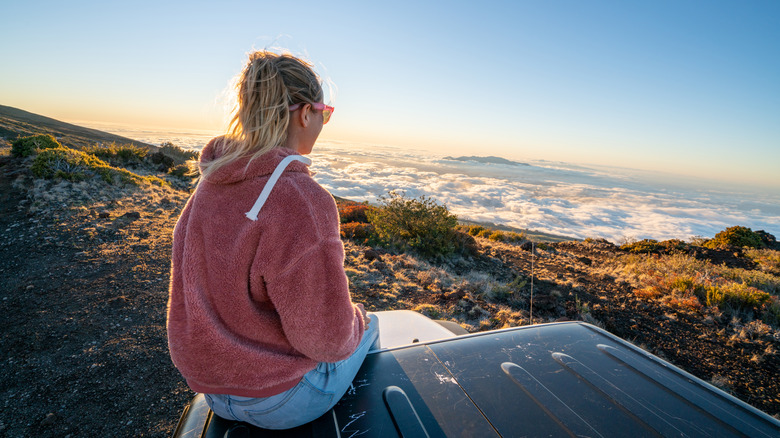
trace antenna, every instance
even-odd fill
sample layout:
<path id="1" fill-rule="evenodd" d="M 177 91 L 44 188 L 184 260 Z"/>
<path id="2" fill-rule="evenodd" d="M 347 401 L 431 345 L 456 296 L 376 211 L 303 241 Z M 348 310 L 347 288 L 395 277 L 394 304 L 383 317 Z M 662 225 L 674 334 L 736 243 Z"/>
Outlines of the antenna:
<path id="1" fill-rule="evenodd" d="M 531 248 L 532 246 L 531 255 L 531 290 L 530 305 L 530 309 L 529 324 L 533 325 L 533 291 L 534 269 L 534 260 L 535 246 L 534 242 L 531 242 Z"/>

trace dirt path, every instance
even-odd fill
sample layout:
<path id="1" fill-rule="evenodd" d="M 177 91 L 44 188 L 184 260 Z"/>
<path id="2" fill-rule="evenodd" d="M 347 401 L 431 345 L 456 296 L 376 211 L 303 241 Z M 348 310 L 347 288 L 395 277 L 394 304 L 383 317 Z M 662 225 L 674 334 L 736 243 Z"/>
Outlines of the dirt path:
<path id="1" fill-rule="evenodd" d="M 0 158 L 0 192 L 2 196 L 0 222 L 0 308 L 4 317 L 0 346 L 2 410 L 0 414 L 0 436 L 13 437 L 42 436 L 116 436 L 161 437 L 170 435 L 182 408 L 191 394 L 170 362 L 165 338 L 165 321 L 171 233 L 180 202 L 151 202 L 147 197 L 135 199 L 131 196 L 119 202 L 105 205 L 106 218 L 94 217 L 88 213 L 72 215 L 57 210 L 45 215 L 28 216 L 25 211 L 26 194 L 12 186 L 12 182 L 26 173 L 6 158 Z M 155 212 L 166 206 L 161 215 Z"/>

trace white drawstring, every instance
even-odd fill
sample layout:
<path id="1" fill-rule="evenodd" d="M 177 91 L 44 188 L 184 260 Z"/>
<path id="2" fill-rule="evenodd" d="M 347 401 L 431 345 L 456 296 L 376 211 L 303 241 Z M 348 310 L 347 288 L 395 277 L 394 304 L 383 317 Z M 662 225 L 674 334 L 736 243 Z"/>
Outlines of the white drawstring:
<path id="1" fill-rule="evenodd" d="M 288 165 L 293 161 L 300 161 L 308 166 L 311 165 L 311 159 L 298 155 L 291 155 L 286 157 L 278 164 L 250 211 L 244 214 L 251 220 L 256 222 L 259 212 L 269 196 L 272 189 Z"/>

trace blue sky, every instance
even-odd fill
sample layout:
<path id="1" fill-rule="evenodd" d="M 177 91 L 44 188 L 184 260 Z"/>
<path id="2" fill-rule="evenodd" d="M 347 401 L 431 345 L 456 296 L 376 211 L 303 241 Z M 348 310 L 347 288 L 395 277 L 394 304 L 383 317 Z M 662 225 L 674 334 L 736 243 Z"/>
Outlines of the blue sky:
<path id="1" fill-rule="evenodd" d="M 634 168 L 713 179 L 724 185 L 741 183 L 780 188 L 780 25 L 780 1 L 569 1 L 269 2 L 146 2 L 33 2 L 6 2 L 0 21 L 0 103 L 68 121 L 85 120 L 151 126 L 219 130 L 224 119 L 224 92 L 250 50 L 279 46 L 311 59 L 321 74 L 336 83 L 335 116 L 322 134 L 323 138 L 366 144 L 396 145 L 456 155 L 498 155 L 517 160 L 541 159 Z"/>

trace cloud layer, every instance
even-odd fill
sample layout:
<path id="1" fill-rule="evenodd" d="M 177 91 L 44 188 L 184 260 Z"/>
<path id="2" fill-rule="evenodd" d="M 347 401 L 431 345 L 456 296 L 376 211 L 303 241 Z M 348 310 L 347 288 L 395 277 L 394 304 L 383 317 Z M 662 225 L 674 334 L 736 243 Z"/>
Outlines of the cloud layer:
<path id="1" fill-rule="evenodd" d="M 359 201 L 375 202 L 390 190 L 401 190 L 411 197 L 428 196 L 444 204 L 462 219 L 490 222 L 579 238 L 603 237 L 617 243 L 625 239 L 655 238 L 660 240 L 674 238 L 687 240 L 694 236 L 710 237 L 729 226 L 742 225 L 776 234 L 780 231 L 780 200 L 762 195 L 724 191 L 714 192 L 650 182 L 637 176 L 557 163 L 531 162 L 532 166 L 518 166 L 455 161 L 410 151 L 326 142 L 320 142 L 312 155 L 315 179 L 335 195 Z"/>

